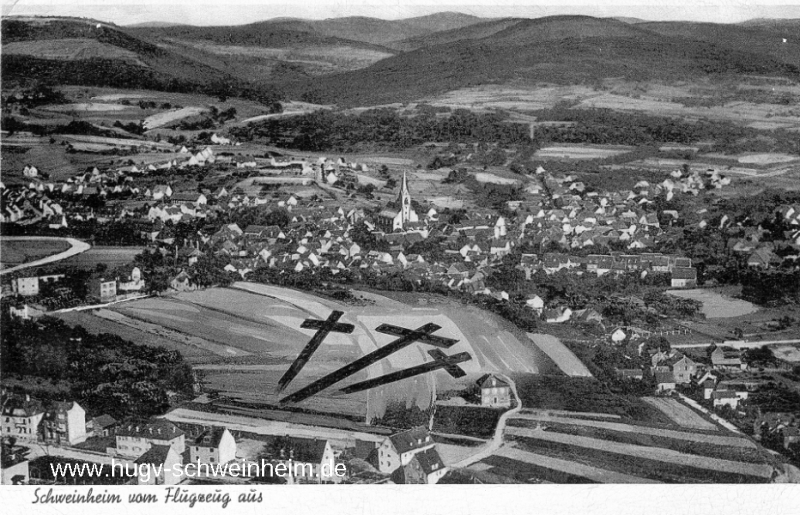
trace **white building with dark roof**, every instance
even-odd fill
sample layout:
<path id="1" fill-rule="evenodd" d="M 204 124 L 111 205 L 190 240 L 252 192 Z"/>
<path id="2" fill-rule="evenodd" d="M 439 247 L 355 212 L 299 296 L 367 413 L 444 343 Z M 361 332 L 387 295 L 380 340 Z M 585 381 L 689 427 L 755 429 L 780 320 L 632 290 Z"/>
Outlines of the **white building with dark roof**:
<path id="1" fill-rule="evenodd" d="M 217 464 L 224 464 L 236 458 L 236 454 L 237 446 L 234 438 L 228 429 L 219 427 L 215 427 L 204 431 L 198 436 L 192 439 L 188 442 L 190 462 L 194 464 L 198 463 Z"/>
<path id="2" fill-rule="evenodd" d="M 400 467 L 406 466 L 416 454 L 425 450 L 434 448 L 435 444 L 428 431 L 422 427 L 418 427 L 398 433 L 386 438 L 378 448 L 376 458 L 378 470 L 383 473 L 392 473 Z"/>
<path id="3" fill-rule="evenodd" d="M 147 422 L 129 423 L 117 428 L 116 435 L 116 453 L 125 456 L 141 456 L 155 445 L 172 447 L 179 455 L 185 453 L 185 432 L 166 419 L 155 419 Z"/>
<path id="4" fill-rule="evenodd" d="M 492 374 L 486 374 L 480 378 L 477 382 L 481 392 L 481 405 L 489 407 L 510 407 L 511 403 L 511 390 L 510 386 L 507 382 Z"/>
<path id="5" fill-rule="evenodd" d="M 136 459 L 135 464 L 138 472 L 137 479 L 137 485 L 175 485 L 182 481 L 184 477 L 180 472 L 180 465 L 182 465 L 182 459 L 180 454 L 176 452 L 174 448 L 168 445 L 152 445 L 147 451 Z"/>

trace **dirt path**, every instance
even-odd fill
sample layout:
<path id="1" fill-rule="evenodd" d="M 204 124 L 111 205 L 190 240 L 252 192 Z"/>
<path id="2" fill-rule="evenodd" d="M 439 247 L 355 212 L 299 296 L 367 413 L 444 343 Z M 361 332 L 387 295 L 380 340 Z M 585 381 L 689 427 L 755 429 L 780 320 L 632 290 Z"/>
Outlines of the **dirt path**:
<path id="1" fill-rule="evenodd" d="M 9 268 L 0 270 L 0 275 L 6 274 L 29 268 L 43 265 L 55 262 L 77 255 L 90 249 L 91 247 L 88 243 L 72 238 L 46 237 L 34 236 L 36 237 L 4 237 L 3 241 L 26 241 L 49 240 L 65 240 L 71 245 L 70 248 L 60 253 Z"/>
<path id="2" fill-rule="evenodd" d="M 517 414 L 522 408 L 522 404 L 517 392 L 516 385 L 510 377 L 498 374 L 503 380 L 507 381 L 516 400 L 516 407 L 505 412 L 499 417 L 495 433 L 491 439 L 476 453 L 456 463 L 449 466 L 452 468 L 461 468 L 466 467 L 473 463 L 480 461 L 495 453 L 503 444 L 503 436 L 508 418 Z"/>

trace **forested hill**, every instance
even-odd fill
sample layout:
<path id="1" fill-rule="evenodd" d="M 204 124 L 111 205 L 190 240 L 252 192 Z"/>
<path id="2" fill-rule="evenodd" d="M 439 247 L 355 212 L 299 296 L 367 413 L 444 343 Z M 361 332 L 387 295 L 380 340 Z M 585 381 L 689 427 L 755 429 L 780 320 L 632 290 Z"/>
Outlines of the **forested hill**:
<path id="1" fill-rule="evenodd" d="M 203 54 L 191 56 L 165 48 L 114 25 L 87 19 L 57 18 L 7 18 L 2 20 L 2 71 L 3 89 L 35 81 L 53 84 L 101 86 L 192 92 L 214 93 L 222 88 L 241 93 L 247 91 L 254 97 L 264 97 L 268 102 L 275 98 L 269 88 L 251 81 L 230 69 L 223 58 Z"/>
<path id="2" fill-rule="evenodd" d="M 637 23 L 583 16 L 557 16 L 534 19 L 508 19 L 488 20 L 456 13 L 439 14 L 397 21 L 355 17 L 323 20 L 280 19 L 233 27 L 160 26 L 133 28 L 74 18 L 6 18 L 2 20 L 3 86 L 33 80 L 64 84 L 186 91 L 246 96 L 273 103 L 279 98 L 345 106 L 366 106 L 410 101 L 463 88 L 486 85 L 581 84 L 595 85 L 607 78 L 635 81 L 662 80 L 702 80 L 715 76 L 777 76 L 800 80 L 800 45 L 791 19 L 783 23 L 716 24 L 679 22 Z"/>
<path id="3" fill-rule="evenodd" d="M 800 53 L 795 46 L 787 47 L 786 57 L 777 56 L 763 44 L 769 33 L 731 26 L 731 31 L 739 30 L 738 37 L 725 36 L 700 38 L 698 34 L 679 30 L 674 35 L 658 26 L 653 30 L 611 19 L 601 19 L 582 16 L 557 16 L 523 21 L 483 38 L 457 41 L 421 48 L 382 60 L 367 68 L 323 78 L 301 86 L 308 98 L 323 102 L 350 105 L 370 105 L 413 100 L 422 97 L 471 86 L 519 81 L 565 84 L 588 83 L 612 77 L 638 81 L 654 79 L 668 80 L 701 78 L 716 74 L 745 75 L 776 75 L 794 78 L 800 77 Z M 772 36 L 776 45 L 782 41 L 777 34 Z"/>

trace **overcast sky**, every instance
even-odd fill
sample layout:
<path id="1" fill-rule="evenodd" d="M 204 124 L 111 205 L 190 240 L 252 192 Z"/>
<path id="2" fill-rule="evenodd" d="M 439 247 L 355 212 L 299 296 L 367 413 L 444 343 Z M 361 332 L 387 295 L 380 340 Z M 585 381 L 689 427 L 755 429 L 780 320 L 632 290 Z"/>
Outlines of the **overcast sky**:
<path id="1" fill-rule="evenodd" d="M 199 25 L 232 25 L 250 23 L 277 17 L 290 17 L 320 19 L 347 16 L 367 16 L 385 19 L 394 19 L 418 16 L 444 11 L 456 11 L 483 17 L 527 17 L 532 18 L 560 14 L 582 14 L 601 17 L 620 16 L 634 17 L 649 20 L 678 20 L 732 23 L 754 18 L 800 18 L 800 5 L 785 5 L 786 0 L 760 0 L 756 1 L 718 0 L 686 2 L 671 0 L 640 0 L 631 6 L 632 0 L 591 1 L 583 0 L 566 0 L 558 3 L 517 0 L 467 0 L 460 2 L 449 0 L 437 0 L 434 5 L 425 2 L 402 0 L 380 2 L 376 0 L 358 1 L 349 0 L 297 1 L 289 5 L 283 0 L 232 0 L 230 4 L 224 0 L 112 0 L 102 3 L 98 0 L 3 0 L 3 15 L 49 15 L 87 17 L 123 25 L 154 21 L 160 21 Z"/>

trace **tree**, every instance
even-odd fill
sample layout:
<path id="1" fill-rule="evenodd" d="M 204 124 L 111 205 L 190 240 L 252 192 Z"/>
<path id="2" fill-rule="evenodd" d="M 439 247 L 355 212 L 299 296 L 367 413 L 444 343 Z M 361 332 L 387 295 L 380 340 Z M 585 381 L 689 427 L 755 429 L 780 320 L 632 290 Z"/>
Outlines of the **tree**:
<path id="1" fill-rule="evenodd" d="M 266 216 L 265 221 L 267 225 L 273 225 L 277 226 L 281 228 L 285 228 L 291 221 L 291 217 L 289 213 L 286 209 L 281 208 L 272 211 Z"/>
<path id="2" fill-rule="evenodd" d="M 363 250 L 368 251 L 374 249 L 377 243 L 375 235 L 370 230 L 363 220 L 355 224 L 350 231 L 350 236 L 354 243 L 358 244 Z"/>

